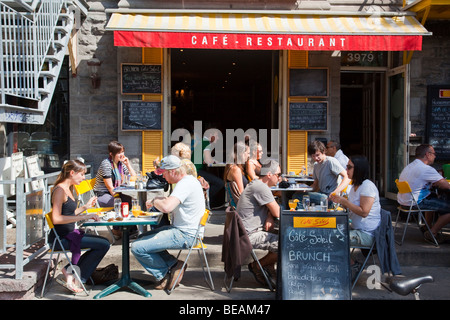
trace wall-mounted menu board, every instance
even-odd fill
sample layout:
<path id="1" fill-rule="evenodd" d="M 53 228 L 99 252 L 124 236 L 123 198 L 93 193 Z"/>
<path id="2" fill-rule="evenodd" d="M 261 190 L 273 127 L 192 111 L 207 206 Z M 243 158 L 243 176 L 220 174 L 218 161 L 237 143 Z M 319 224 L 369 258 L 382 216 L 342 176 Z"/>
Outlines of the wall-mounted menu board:
<path id="1" fill-rule="evenodd" d="M 426 134 L 428 143 L 432 145 L 435 150 L 437 159 L 440 160 L 450 160 L 450 85 L 443 86 L 428 86 L 427 101 L 427 123 Z"/>
<path id="2" fill-rule="evenodd" d="M 161 122 L 162 117 L 161 114 L 161 102 L 143 101 L 136 100 L 134 101 L 122 101 L 122 110 L 121 114 L 122 122 L 122 127 L 121 127 L 123 131 L 132 130 L 161 130 L 162 127 Z"/>
<path id="3" fill-rule="evenodd" d="M 289 69 L 289 96 L 314 97 L 328 97 L 328 69 Z"/>
<path id="4" fill-rule="evenodd" d="M 122 90 L 122 94 L 156 94 L 161 93 L 161 85 L 162 81 L 161 72 L 161 65 L 137 64 L 122 64 L 121 84 Z"/>
<path id="5" fill-rule="evenodd" d="M 285 300 L 351 300 L 351 279 L 348 231 L 348 214 L 329 214 L 309 212 L 309 213 L 294 212 L 283 210 L 280 221 L 280 238 L 279 249 L 278 282 L 277 286 L 278 298 Z"/>
<path id="6" fill-rule="evenodd" d="M 321 131 L 327 131 L 327 102 L 291 102 L 289 105 L 289 130 L 298 130 Z"/>

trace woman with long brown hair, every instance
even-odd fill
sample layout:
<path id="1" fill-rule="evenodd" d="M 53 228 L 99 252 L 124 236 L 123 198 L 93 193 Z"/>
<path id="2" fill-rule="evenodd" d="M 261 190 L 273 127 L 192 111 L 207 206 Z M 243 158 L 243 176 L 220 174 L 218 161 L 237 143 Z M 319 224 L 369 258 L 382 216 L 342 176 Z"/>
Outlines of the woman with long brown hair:
<path id="1" fill-rule="evenodd" d="M 74 185 L 80 184 L 85 178 L 86 166 L 81 161 L 75 160 L 69 160 L 63 166 L 61 172 L 57 178 L 51 197 L 52 209 L 51 218 L 56 231 L 61 239 L 64 249 L 72 251 L 72 263 L 79 268 L 81 281 L 85 283 L 90 277 L 110 247 L 109 241 L 105 238 L 96 235 L 84 234 L 84 231 L 75 228 L 75 223 L 84 220 L 91 219 L 98 220 L 99 218 L 95 213 L 91 214 L 81 214 L 95 205 L 97 198 L 93 197 L 83 206 L 77 208 L 77 203 L 73 195 L 73 191 Z M 57 281 L 69 290 L 75 293 L 83 291 L 72 274 L 68 271 L 67 266 L 61 270 L 65 277 L 65 281 Z M 80 256 L 80 252 L 79 248 L 88 248 L 91 249 Z M 54 234 L 50 232 L 49 241 L 50 243 L 54 241 Z M 55 249 L 60 249 L 58 242 Z"/>
<path id="2" fill-rule="evenodd" d="M 248 183 L 248 179 L 245 170 L 245 164 L 249 157 L 249 146 L 242 141 L 238 141 L 234 146 L 233 153 L 229 155 L 226 166 L 224 172 L 224 181 L 226 190 L 230 197 L 230 202 L 231 206 L 236 207 L 240 196 L 244 189 Z"/>

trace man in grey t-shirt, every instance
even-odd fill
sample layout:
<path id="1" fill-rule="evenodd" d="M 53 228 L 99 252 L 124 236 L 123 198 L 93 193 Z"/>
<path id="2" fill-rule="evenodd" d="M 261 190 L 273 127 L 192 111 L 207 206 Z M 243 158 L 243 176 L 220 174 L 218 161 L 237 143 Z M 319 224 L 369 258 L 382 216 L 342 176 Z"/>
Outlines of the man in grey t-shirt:
<path id="1" fill-rule="evenodd" d="M 253 248 L 257 249 L 268 250 L 268 254 L 259 260 L 262 267 L 268 272 L 271 279 L 276 283 L 276 274 L 274 265 L 277 261 L 278 241 L 278 235 L 270 232 L 274 227 L 274 219 L 280 217 L 280 208 L 273 195 L 270 187 L 277 185 L 281 175 L 281 171 L 278 162 L 271 160 L 267 163 L 262 165 L 261 170 L 260 179 L 252 180 L 246 187 L 240 197 L 237 207 L 237 211 L 249 236 Z M 253 273 L 257 281 L 262 284 L 265 284 L 264 276 L 257 266 L 256 261 L 248 265 L 249 270 Z"/>
<path id="2" fill-rule="evenodd" d="M 341 192 L 347 187 L 350 182 L 346 169 L 342 167 L 338 160 L 325 154 L 326 148 L 322 142 L 315 140 L 308 147 L 308 152 L 314 162 L 313 176 L 314 180 L 312 186 L 313 192 L 309 192 L 311 203 L 320 204 L 321 200 L 327 199 L 332 192 L 337 194 Z M 339 179 L 340 175 L 343 179 Z"/>

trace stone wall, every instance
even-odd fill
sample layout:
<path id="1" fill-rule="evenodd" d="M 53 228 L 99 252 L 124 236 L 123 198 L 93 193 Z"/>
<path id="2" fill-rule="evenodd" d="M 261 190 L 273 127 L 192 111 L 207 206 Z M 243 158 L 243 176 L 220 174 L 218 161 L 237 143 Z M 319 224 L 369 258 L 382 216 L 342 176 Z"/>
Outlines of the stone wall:
<path id="1" fill-rule="evenodd" d="M 425 23 L 425 28 L 434 34 L 431 36 L 423 36 L 423 47 L 422 51 L 417 51 L 413 53 L 413 57 L 410 66 L 410 108 L 411 132 L 416 134 L 418 138 L 418 143 L 422 143 L 426 142 L 425 137 L 426 131 L 427 87 L 428 85 L 450 84 L 450 35 L 447 30 L 450 26 L 450 22 L 446 21 L 430 22 Z M 437 166 L 441 163 L 438 156 L 436 162 Z"/>
<path id="2" fill-rule="evenodd" d="M 79 156 L 85 159 L 87 164 L 90 164 L 95 172 L 99 164 L 107 155 L 107 146 L 110 141 L 118 139 L 117 84 L 117 49 L 113 44 L 113 32 L 104 30 L 108 19 L 105 8 L 116 8 L 117 1 L 87 1 L 90 7 L 88 16 L 84 19 L 78 33 L 77 59 L 78 63 L 76 76 L 71 78 L 69 82 L 70 88 L 70 157 L 75 158 Z M 98 89 L 93 89 L 87 61 L 95 55 L 102 63 L 98 72 L 102 83 Z"/>

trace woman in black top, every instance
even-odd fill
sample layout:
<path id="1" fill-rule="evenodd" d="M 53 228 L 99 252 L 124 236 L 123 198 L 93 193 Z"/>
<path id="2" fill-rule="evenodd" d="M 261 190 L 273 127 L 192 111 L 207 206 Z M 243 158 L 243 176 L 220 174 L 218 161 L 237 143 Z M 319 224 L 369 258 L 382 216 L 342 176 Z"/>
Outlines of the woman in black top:
<path id="1" fill-rule="evenodd" d="M 70 249 L 72 252 L 72 262 L 80 271 L 81 282 L 85 283 L 90 277 L 110 247 L 109 241 L 105 238 L 94 235 L 86 234 L 81 230 L 75 229 L 75 223 L 84 220 L 89 219 L 100 220 L 96 214 L 80 214 L 95 205 L 97 198 L 93 197 L 83 206 L 77 208 L 77 203 L 73 195 L 73 186 L 82 182 L 85 178 L 86 166 L 81 162 L 77 160 L 69 160 L 63 166 L 61 172 L 56 180 L 54 189 L 52 193 L 52 212 L 51 216 L 55 229 L 58 234 L 65 249 Z M 81 292 L 82 288 L 78 285 L 73 275 L 68 271 L 66 266 L 62 271 L 66 279 L 65 287 L 74 292 Z M 90 248 L 81 257 L 79 248 Z M 49 242 L 53 242 L 53 233 L 50 233 Z M 55 249 L 60 249 L 58 243 Z"/>

